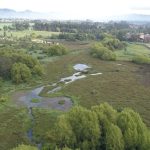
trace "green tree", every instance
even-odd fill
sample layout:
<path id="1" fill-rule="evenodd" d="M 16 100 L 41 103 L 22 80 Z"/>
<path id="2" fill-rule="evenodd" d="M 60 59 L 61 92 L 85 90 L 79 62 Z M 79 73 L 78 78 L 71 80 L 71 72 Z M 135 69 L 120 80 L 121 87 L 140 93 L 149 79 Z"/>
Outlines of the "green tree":
<path id="1" fill-rule="evenodd" d="M 128 112 L 131 116 L 133 120 L 136 124 L 136 128 L 134 129 L 136 129 L 138 140 L 137 138 L 136 148 L 143 150 L 145 150 L 150 149 L 150 133 L 147 128 L 145 124 L 143 123 L 142 119 L 138 113 L 133 111 L 132 109 L 126 108 L 124 111 Z"/>
<path id="2" fill-rule="evenodd" d="M 119 127 L 118 126 L 111 123 L 107 128 L 106 133 L 106 150 L 124 150 L 124 142 L 122 133 Z"/>
<path id="3" fill-rule="evenodd" d="M 74 107 L 68 114 L 68 119 L 69 121 L 74 134 L 75 134 L 76 140 L 76 148 L 87 149 L 85 150 L 91 149 L 95 149 L 97 145 L 101 144 L 99 143 L 100 133 L 100 129 L 98 123 L 98 119 L 95 113 L 91 111 L 81 107 Z"/>
<path id="4" fill-rule="evenodd" d="M 100 141 L 101 145 L 100 144 L 100 149 L 106 149 L 106 133 L 108 129 L 107 129 L 111 123 L 114 123 L 115 125 L 117 118 L 117 111 L 111 106 L 107 103 L 105 103 L 95 106 L 92 107 L 92 112 L 93 110 L 96 114 L 98 118 L 99 122 L 99 127 L 101 130 L 101 137 Z"/>
<path id="5" fill-rule="evenodd" d="M 52 141 L 56 143 L 56 144 L 59 148 L 63 148 L 67 145 L 71 146 L 74 142 L 75 139 L 74 134 L 68 121 L 65 115 L 61 115 L 58 119 L 58 120 L 53 130 L 48 133 L 48 138 Z"/>
<path id="6" fill-rule="evenodd" d="M 14 63 L 11 70 L 11 75 L 12 81 L 18 84 L 18 83 L 25 82 L 29 81 L 29 80 L 31 77 L 31 72 L 29 68 L 24 64 L 20 63 Z"/>
<path id="7" fill-rule="evenodd" d="M 124 110 L 118 112 L 112 107 L 108 103 L 104 103 L 97 106 L 93 106 L 90 111 L 79 106 L 74 107 L 70 111 L 63 115 L 59 117 L 57 121 L 54 129 L 48 134 L 53 144 L 54 148 L 59 149 L 68 148 L 72 149 L 91 150 L 129 150 L 150 150 L 150 131 L 143 122 L 139 114 L 128 108 L 122 109 Z"/>
<path id="8" fill-rule="evenodd" d="M 93 57 L 95 57 L 99 58 L 103 60 L 116 60 L 116 56 L 115 53 L 110 50 L 106 47 L 105 47 L 100 43 L 96 44 L 98 43 L 94 44 L 91 48 L 91 52 L 90 52 Z"/>
<path id="9" fill-rule="evenodd" d="M 50 133 L 49 136 L 56 140 L 53 141 L 56 141 L 56 145 L 60 148 L 62 148 L 66 146 L 73 149 L 80 148 L 84 150 L 96 149 L 97 145 L 99 145 L 100 131 L 97 117 L 95 113 L 91 111 L 81 107 L 74 107 L 72 110 L 65 115 L 62 116 L 58 118 L 58 120 L 56 124 L 55 130 L 53 132 L 55 133 Z"/>
<path id="10" fill-rule="evenodd" d="M 132 110 L 128 108 L 126 109 L 125 109 L 119 114 L 118 119 L 118 125 L 122 131 L 124 137 L 125 145 L 126 149 L 134 149 L 145 150 L 150 148 L 150 135 L 148 130 L 142 120 L 138 113 L 137 113 Z"/>
<path id="11" fill-rule="evenodd" d="M 49 54 L 48 55 L 52 56 L 56 56 L 54 55 L 59 56 L 64 55 L 68 53 L 68 50 L 62 45 L 52 45 L 45 51 Z"/>
<path id="12" fill-rule="evenodd" d="M 44 72 L 44 71 L 43 67 L 39 64 L 40 65 L 35 65 L 33 69 L 33 72 L 36 76 L 37 75 L 41 76 Z"/>

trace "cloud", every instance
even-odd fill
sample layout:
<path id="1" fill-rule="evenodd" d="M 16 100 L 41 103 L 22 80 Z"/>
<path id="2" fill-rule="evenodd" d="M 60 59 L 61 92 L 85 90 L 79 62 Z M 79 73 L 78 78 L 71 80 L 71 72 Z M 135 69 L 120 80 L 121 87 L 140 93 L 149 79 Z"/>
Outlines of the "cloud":
<path id="1" fill-rule="evenodd" d="M 125 14 L 133 13 L 139 11 L 140 11 L 147 10 L 145 13 L 149 13 L 150 4 L 150 0 L 0 0 L 0 7 L 3 8 L 9 8 L 21 11 L 24 10 L 28 9 L 33 11 L 44 12 L 56 12 L 54 13 L 60 12 L 70 18 L 98 18 L 103 17 L 107 18 L 109 16 Z"/>
<path id="2" fill-rule="evenodd" d="M 150 7 L 133 7 L 130 9 L 135 10 L 150 10 Z"/>

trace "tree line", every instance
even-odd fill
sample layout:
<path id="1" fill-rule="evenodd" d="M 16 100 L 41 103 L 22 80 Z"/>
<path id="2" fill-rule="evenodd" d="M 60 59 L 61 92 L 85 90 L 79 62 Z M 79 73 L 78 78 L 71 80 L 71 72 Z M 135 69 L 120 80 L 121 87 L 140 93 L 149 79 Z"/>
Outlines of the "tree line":
<path id="1" fill-rule="evenodd" d="M 150 131 L 143 122 L 139 114 L 129 108 L 119 109 L 115 109 L 107 103 L 104 103 L 99 105 L 94 106 L 90 109 L 87 109 L 80 106 L 75 106 L 68 112 L 58 117 L 56 122 L 53 128 L 48 132 L 46 136 L 49 141 L 43 145 L 43 150 L 150 150 Z M 36 150 L 36 147 L 32 147 L 25 145 L 19 145 L 18 148 L 12 150 L 22 150 L 21 147 L 25 149 L 30 148 Z"/>
<path id="2" fill-rule="evenodd" d="M 0 77 L 7 80 L 11 80 L 16 83 L 20 83 L 29 81 L 33 75 L 41 76 L 43 73 L 43 68 L 39 61 L 31 56 L 22 52 L 14 50 L 1 50 L 0 53 Z"/>

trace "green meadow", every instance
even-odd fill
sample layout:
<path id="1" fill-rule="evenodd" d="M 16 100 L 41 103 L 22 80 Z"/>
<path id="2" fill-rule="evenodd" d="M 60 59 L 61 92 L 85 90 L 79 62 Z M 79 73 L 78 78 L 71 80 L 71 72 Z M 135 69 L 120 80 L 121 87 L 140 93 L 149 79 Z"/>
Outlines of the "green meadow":
<path id="1" fill-rule="evenodd" d="M 143 45 L 132 43 L 127 46 L 126 50 L 119 50 L 115 51 L 117 57 L 117 61 L 103 61 L 97 58 L 92 57 L 89 53 L 90 47 L 92 42 L 80 42 L 61 42 L 71 51 L 67 55 L 61 56 L 47 57 L 40 60 L 42 62 L 45 69 L 44 75 L 40 78 L 35 77 L 30 83 L 24 84 L 16 85 L 9 81 L 0 81 L 0 93 L 3 93 L 3 95 L 8 97 L 7 102 L 1 103 L 0 110 L 1 111 L 0 118 L 0 139 L 0 149 L 7 150 L 11 148 L 16 146 L 21 143 L 30 144 L 30 142 L 27 137 L 27 132 L 31 125 L 31 123 L 28 115 L 27 108 L 22 107 L 18 108 L 14 103 L 14 98 L 12 101 L 12 95 L 18 91 L 30 90 L 37 86 L 48 84 L 52 84 L 58 82 L 61 78 L 70 76 L 76 71 L 72 68 L 76 64 L 86 64 L 91 67 L 89 70 L 88 74 L 84 74 L 88 77 L 76 81 L 69 84 L 63 85 L 63 87 L 60 91 L 53 94 L 48 94 L 47 91 L 51 90 L 51 87 L 46 87 L 41 93 L 42 96 L 48 97 L 52 97 L 63 96 L 70 97 L 75 105 L 80 105 L 87 108 L 99 104 L 103 102 L 107 102 L 119 110 L 125 107 L 129 107 L 133 109 L 139 113 L 142 117 L 147 126 L 150 127 L 150 79 L 149 81 L 150 74 L 150 70 L 149 65 L 139 65 L 135 64 L 131 61 L 134 56 L 138 54 L 144 55 L 150 57 L 150 50 Z M 56 122 L 58 116 L 65 112 L 48 109 L 37 108 L 33 108 L 33 113 L 35 124 L 33 128 L 34 139 L 37 143 L 42 140 L 48 141 L 46 135 Z M 41 31 L 22 31 L 20 32 L 12 32 L 13 36 L 21 37 L 35 33 L 36 35 L 49 36 L 52 34 L 59 34 L 57 33 Z M 35 57 L 39 57 L 40 50 L 35 50 L 36 52 L 32 55 Z M 89 74 L 101 73 L 103 74 L 93 76 Z M 39 99 L 33 99 L 33 103 L 37 103 Z M 63 106 L 63 101 L 59 103 Z"/>

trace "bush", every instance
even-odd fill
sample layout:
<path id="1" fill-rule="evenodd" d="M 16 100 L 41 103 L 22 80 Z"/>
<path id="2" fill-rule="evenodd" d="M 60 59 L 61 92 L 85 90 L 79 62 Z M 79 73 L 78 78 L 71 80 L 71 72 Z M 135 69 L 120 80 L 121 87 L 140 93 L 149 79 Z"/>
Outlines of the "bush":
<path id="1" fill-rule="evenodd" d="M 19 83 L 25 82 L 29 81 L 29 80 L 31 77 L 31 72 L 29 68 L 28 66 L 27 68 L 27 65 L 20 63 L 16 63 L 14 64 L 13 65 L 11 71 L 11 75 L 12 81 L 18 84 Z"/>
<path id="2" fill-rule="evenodd" d="M 54 45 L 50 46 L 47 50 L 48 51 L 46 51 L 49 56 L 59 56 L 64 55 L 68 53 L 68 50 L 62 45 Z"/>
<path id="3" fill-rule="evenodd" d="M 110 60 L 115 61 L 116 59 L 116 54 L 108 50 L 106 52 L 105 50 L 101 58 L 104 60 Z"/>
<path id="4" fill-rule="evenodd" d="M 9 99 L 5 96 L 1 96 L 0 99 L 0 104 L 2 102 L 3 103 L 7 101 Z"/>
<path id="5" fill-rule="evenodd" d="M 18 83 L 26 81 L 27 77 L 25 76 L 31 76 L 31 74 L 37 75 L 40 76 L 43 74 L 43 69 L 42 65 L 40 65 L 39 61 L 31 56 L 22 52 L 13 50 L 1 50 L 0 53 L 0 77 L 2 77 L 4 79 L 12 79 L 12 77 L 15 81 L 14 77 L 15 75 L 15 78 L 20 78 L 20 81 Z M 13 74 L 12 70 L 14 70 L 15 66 L 16 68 L 15 71 Z M 22 72 L 22 75 L 20 73 L 18 72 Z M 19 65 L 19 64 L 22 65 L 19 67 Z M 18 66 L 16 67 L 16 63 Z M 16 72 L 17 74 L 16 76 L 15 74 Z M 22 77 L 18 77 L 21 75 Z M 18 68 L 21 68 L 19 69 L 21 70 L 17 69 Z M 26 73 L 25 71 L 26 69 Z"/>
<path id="6" fill-rule="evenodd" d="M 122 42 L 119 40 L 115 38 L 104 38 L 102 42 L 104 46 L 111 50 L 122 49 L 126 47 L 126 44 L 123 42 Z"/>
<path id="7" fill-rule="evenodd" d="M 39 64 L 40 65 L 35 65 L 33 69 L 33 72 L 36 76 L 37 75 L 41 76 L 44 72 L 44 71 L 43 67 Z"/>
<path id="8" fill-rule="evenodd" d="M 132 62 L 139 64 L 150 64 L 150 58 L 148 57 L 142 56 L 144 55 L 139 55 L 134 57 L 133 56 Z"/>
<path id="9" fill-rule="evenodd" d="M 114 60 L 112 61 L 116 60 L 116 57 L 115 53 L 111 51 L 105 47 L 101 44 L 94 44 L 91 48 L 91 55 L 94 57 L 101 58 L 99 59 L 106 60 Z"/>

